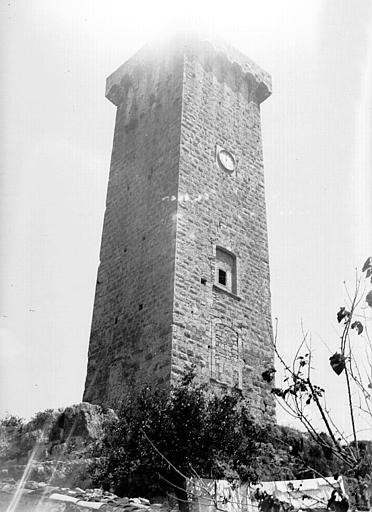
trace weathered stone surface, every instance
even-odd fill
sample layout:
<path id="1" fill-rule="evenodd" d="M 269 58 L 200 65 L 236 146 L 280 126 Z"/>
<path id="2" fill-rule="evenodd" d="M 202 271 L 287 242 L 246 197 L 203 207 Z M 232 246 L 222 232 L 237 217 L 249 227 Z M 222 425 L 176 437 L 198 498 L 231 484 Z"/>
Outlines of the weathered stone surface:
<path id="1" fill-rule="evenodd" d="M 57 417 L 49 438 L 49 442 L 58 441 L 63 443 L 72 438 L 81 438 L 84 443 L 102 438 L 104 433 L 104 425 L 108 422 L 114 421 L 117 417 L 112 409 L 107 409 L 103 410 L 100 406 L 82 402 L 84 403 L 73 405 L 65 408 Z"/>
<path id="2" fill-rule="evenodd" d="M 272 343 L 268 253 L 260 120 L 260 104 L 271 92 L 271 78 L 250 60 L 225 45 L 194 39 L 171 42 L 170 46 L 146 47 L 116 71 L 107 81 L 107 96 L 117 107 L 116 122 L 89 351 L 88 367 L 84 399 L 93 403 L 115 405 L 129 389 L 147 383 L 164 386 L 176 380 L 190 365 L 195 365 L 198 378 L 218 388 L 238 386 L 249 398 L 258 415 L 274 418 L 274 400 L 260 373 L 273 366 L 274 354 Z M 236 290 L 231 294 L 216 285 L 216 248 L 226 250 L 236 264 Z M 236 169 L 229 174 L 215 161 L 218 146 L 232 152 L 236 162 Z"/>
<path id="3" fill-rule="evenodd" d="M 88 468 L 92 461 L 92 449 L 101 439 L 104 433 L 104 426 L 117 420 L 116 414 L 111 409 L 103 409 L 99 406 L 86 403 L 82 403 L 58 410 L 50 410 L 36 415 L 30 422 L 13 427 L 0 426 L 0 434 L 4 440 L 0 454 L 1 473 L 0 478 L 11 478 L 17 480 L 22 478 L 27 467 L 28 479 L 39 482 L 48 482 L 48 484 L 69 486 L 80 485 L 87 486 L 91 485 Z"/>

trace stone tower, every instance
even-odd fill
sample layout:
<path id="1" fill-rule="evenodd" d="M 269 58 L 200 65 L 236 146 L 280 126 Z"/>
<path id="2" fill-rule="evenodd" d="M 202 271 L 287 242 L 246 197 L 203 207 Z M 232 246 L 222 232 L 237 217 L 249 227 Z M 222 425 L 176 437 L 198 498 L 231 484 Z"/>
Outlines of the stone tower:
<path id="1" fill-rule="evenodd" d="M 268 252 L 260 119 L 260 105 L 271 93 L 271 77 L 242 54 L 224 44 L 192 37 L 145 47 L 124 64 L 107 79 L 106 97 L 117 106 L 116 121 L 90 341 L 84 401 L 114 406 L 129 388 L 149 383 L 166 387 L 194 364 L 199 379 L 218 387 L 237 386 L 247 395 L 258 414 L 275 415 L 273 399 L 261 376 L 262 372 L 273 365 Z"/>

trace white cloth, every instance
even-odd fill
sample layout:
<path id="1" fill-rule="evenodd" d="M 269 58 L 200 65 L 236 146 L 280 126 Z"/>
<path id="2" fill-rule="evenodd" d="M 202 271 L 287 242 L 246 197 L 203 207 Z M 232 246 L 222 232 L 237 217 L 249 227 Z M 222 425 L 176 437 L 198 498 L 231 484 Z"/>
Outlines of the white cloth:
<path id="1" fill-rule="evenodd" d="M 188 481 L 188 489 L 193 512 L 216 512 L 216 510 L 226 512 L 258 512 L 258 503 L 254 498 L 254 493 L 258 489 L 276 498 L 281 502 L 291 504 L 294 510 L 306 509 L 326 509 L 328 501 L 335 487 L 345 493 L 342 477 L 337 480 L 330 478 L 324 478 L 270 482 L 264 482 L 251 486 L 247 484 L 232 484 L 225 480 L 192 479 Z"/>

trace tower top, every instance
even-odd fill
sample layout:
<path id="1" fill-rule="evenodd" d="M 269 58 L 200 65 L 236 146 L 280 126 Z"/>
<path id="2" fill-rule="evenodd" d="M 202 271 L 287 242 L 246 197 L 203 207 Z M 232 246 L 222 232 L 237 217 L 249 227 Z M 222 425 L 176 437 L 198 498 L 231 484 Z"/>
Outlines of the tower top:
<path id="1" fill-rule="evenodd" d="M 218 37 L 207 37 L 193 33 L 165 38 L 149 42 L 138 51 L 107 78 L 106 85 L 106 97 L 117 106 L 122 103 L 123 95 L 127 87 L 128 79 L 136 76 L 140 77 L 148 66 L 153 62 L 160 58 L 175 54 L 196 55 L 204 59 L 217 60 L 223 64 L 231 67 L 234 73 L 242 79 L 247 79 L 255 83 L 255 96 L 259 104 L 270 96 L 272 91 L 271 76 L 241 52 Z"/>

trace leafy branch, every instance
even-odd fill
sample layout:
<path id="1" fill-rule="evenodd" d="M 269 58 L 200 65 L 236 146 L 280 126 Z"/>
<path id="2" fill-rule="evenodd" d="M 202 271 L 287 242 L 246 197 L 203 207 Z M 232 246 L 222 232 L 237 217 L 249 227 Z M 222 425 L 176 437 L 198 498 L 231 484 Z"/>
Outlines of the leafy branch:
<path id="1" fill-rule="evenodd" d="M 365 470 L 365 453 L 360 452 L 360 442 L 357 435 L 355 411 L 357 407 L 372 419 L 371 395 L 372 383 L 372 344 L 368 333 L 365 309 L 372 306 L 372 290 L 366 291 L 362 284 L 362 278 L 372 284 L 372 257 L 369 257 L 363 265 L 361 275 L 356 272 L 354 290 L 352 296 L 346 289 L 350 302 L 349 306 L 341 306 L 337 314 L 337 321 L 342 327 L 337 350 L 329 359 L 332 370 L 338 375 L 345 374 L 346 393 L 353 443 L 348 442 L 346 437 L 332 417 L 326 405 L 324 388 L 315 383 L 312 374 L 312 366 L 313 354 L 309 341 L 309 334 L 304 332 L 296 353 L 291 364 L 286 362 L 278 349 L 277 339 L 278 335 L 278 326 L 277 319 L 274 340 L 274 349 L 280 364 L 284 370 L 285 376 L 281 387 L 272 387 L 272 392 L 282 407 L 293 417 L 300 421 L 310 437 L 324 449 L 330 451 L 344 466 L 343 473 L 353 475 L 359 483 L 367 477 Z M 366 377 L 358 365 L 354 344 L 357 338 L 364 338 L 366 342 L 366 360 L 368 368 Z M 323 436 L 315 427 L 313 422 L 312 405 L 318 412 L 327 436 Z M 274 371 L 268 369 L 261 375 L 266 382 L 272 383 L 274 377 Z M 358 313 L 364 301 L 368 305 L 362 310 L 364 315 Z"/>

